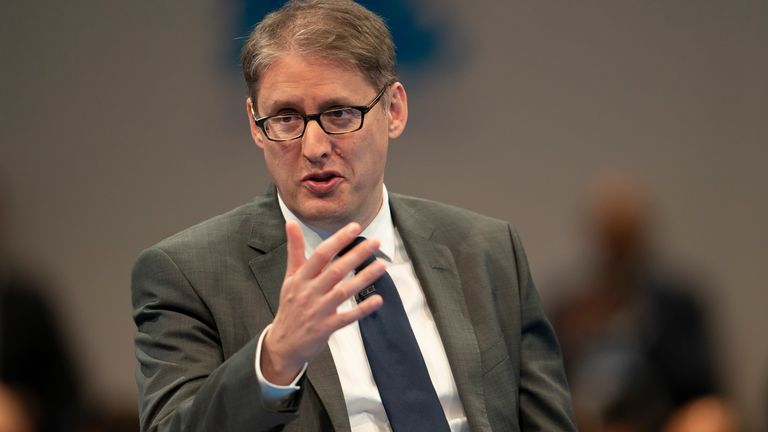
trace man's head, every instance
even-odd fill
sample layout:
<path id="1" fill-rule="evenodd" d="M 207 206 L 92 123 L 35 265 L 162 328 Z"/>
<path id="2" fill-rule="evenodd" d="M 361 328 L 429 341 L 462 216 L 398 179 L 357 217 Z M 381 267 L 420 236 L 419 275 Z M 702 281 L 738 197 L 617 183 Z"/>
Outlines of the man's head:
<path id="1" fill-rule="evenodd" d="M 604 260 L 611 266 L 615 266 L 620 262 L 630 264 L 637 264 L 636 260 L 643 259 L 648 252 L 647 248 L 652 226 L 652 209 L 647 196 L 641 185 L 633 178 L 627 174 L 619 171 L 606 171 L 597 175 L 590 190 L 588 214 L 590 227 Z"/>
<path id="2" fill-rule="evenodd" d="M 267 15 L 254 29 L 244 47 L 241 58 L 242 68 L 251 98 L 255 101 L 260 80 L 264 71 L 286 52 L 293 52 L 306 56 L 316 56 L 353 66 L 363 73 L 368 83 L 378 88 L 397 79 L 394 46 L 389 31 L 380 17 L 350 0 L 299 0 L 288 2 L 280 9 Z"/>
<path id="3" fill-rule="evenodd" d="M 305 222 L 327 230 L 333 230 L 355 220 L 364 226 L 372 220 L 381 205 L 383 177 L 389 139 L 401 135 L 407 120 L 407 101 L 403 86 L 396 81 L 394 49 L 390 34 L 380 17 L 351 1 L 332 0 L 328 1 L 291 1 L 279 10 L 268 15 L 253 31 L 243 50 L 242 65 L 249 92 L 247 107 L 253 139 L 264 152 L 267 167 L 286 205 Z M 338 126 L 337 119 L 349 113 L 358 130 Z M 286 124 L 297 124 L 293 134 L 280 134 L 277 128 L 287 129 Z M 306 119 L 301 116 L 321 114 L 319 118 Z"/>

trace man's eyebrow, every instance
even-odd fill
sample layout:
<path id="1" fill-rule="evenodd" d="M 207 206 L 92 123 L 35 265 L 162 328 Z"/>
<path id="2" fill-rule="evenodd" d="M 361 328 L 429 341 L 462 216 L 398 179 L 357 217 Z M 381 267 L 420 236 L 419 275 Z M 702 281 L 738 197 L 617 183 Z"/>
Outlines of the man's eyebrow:
<path id="1" fill-rule="evenodd" d="M 303 105 L 292 99 L 287 99 L 283 100 L 277 99 L 266 104 L 263 115 L 274 115 L 282 111 L 290 110 L 306 114 L 313 114 L 304 111 Z M 312 113 L 316 113 L 321 112 L 335 107 L 350 106 L 360 106 L 356 101 L 352 101 L 350 97 L 337 96 L 328 99 L 318 104 L 318 110 Z"/>
<path id="2" fill-rule="evenodd" d="M 357 106 L 358 104 L 346 97 L 337 97 L 326 100 L 321 106 L 323 111 L 331 107 L 348 106 Z"/>
<path id="3" fill-rule="evenodd" d="M 284 101 L 280 100 L 276 100 L 269 103 L 267 103 L 263 110 L 259 114 L 266 116 L 274 115 L 282 111 L 290 110 L 291 111 L 301 112 L 300 105 L 294 101 L 286 100 Z"/>

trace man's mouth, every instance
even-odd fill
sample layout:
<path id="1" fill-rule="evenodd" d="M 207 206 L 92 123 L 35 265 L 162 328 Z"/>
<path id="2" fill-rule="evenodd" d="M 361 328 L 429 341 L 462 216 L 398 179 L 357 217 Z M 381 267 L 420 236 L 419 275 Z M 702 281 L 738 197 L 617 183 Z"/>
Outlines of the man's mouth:
<path id="1" fill-rule="evenodd" d="M 318 194 L 327 194 L 331 192 L 340 184 L 343 179 L 339 173 L 334 171 L 323 171 L 321 172 L 316 172 L 308 174 L 302 178 L 302 184 L 313 193 Z"/>

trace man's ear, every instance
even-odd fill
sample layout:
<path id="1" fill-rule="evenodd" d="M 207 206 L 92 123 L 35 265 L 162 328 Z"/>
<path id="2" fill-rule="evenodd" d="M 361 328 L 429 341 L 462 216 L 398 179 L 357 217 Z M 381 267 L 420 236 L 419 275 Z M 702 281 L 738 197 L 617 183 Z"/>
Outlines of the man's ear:
<path id="1" fill-rule="evenodd" d="M 255 108 L 253 104 L 252 100 L 249 96 L 246 101 L 246 105 L 247 117 L 249 121 L 251 136 L 254 141 L 259 148 L 264 149 L 265 143 L 263 134 L 261 130 L 255 123 Z"/>
<path id="2" fill-rule="evenodd" d="M 394 139 L 400 136 L 404 130 L 407 122 L 408 116 L 407 95 L 401 82 L 394 82 L 387 91 L 388 97 L 388 105 L 387 109 L 388 115 L 388 133 L 390 139 Z"/>

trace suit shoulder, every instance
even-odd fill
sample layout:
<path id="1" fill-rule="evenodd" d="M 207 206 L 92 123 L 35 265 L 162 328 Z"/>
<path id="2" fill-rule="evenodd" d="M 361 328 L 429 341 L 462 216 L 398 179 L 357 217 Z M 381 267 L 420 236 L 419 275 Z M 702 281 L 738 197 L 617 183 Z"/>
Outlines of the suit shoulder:
<path id="1" fill-rule="evenodd" d="M 159 249 L 169 255 L 173 255 L 195 251 L 201 252 L 206 251 L 211 254 L 223 253 L 223 249 L 237 245 L 242 245 L 246 243 L 254 222 L 254 218 L 261 206 L 265 205 L 269 198 L 260 196 L 249 202 L 224 213 L 213 217 L 183 230 L 164 239 L 149 248 Z"/>
<path id="2" fill-rule="evenodd" d="M 162 248 L 170 246 L 177 243 L 184 243 L 193 242 L 213 236 L 229 234 L 240 229 L 243 222 L 247 221 L 254 211 L 254 203 L 248 203 L 237 207 L 222 214 L 217 215 L 183 230 L 160 241 L 155 245 Z"/>
<path id="3" fill-rule="evenodd" d="M 490 231 L 515 229 L 509 223 L 503 220 L 484 215 L 467 209 L 452 205 L 421 198 L 392 193 L 391 195 L 394 201 L 400 206 L 415 214 L 428 218 L 436 226 L 442 229 L 463 230 L 469 230 L 475 232 L 478 230 L 490 230 Z"/>
<path id="4" fill-rule="evenodd" d="M 523 250 L 517 232 L 508 222 L 455 206 L 420 198 L 391 194 L 391 206 L 395 223 L 398 228 L 428 236 L 433 240 L 443 244 L 454 250 L 483 251 L 501 256 L 510 256 L 514 254 L 513 249 Z"/>

